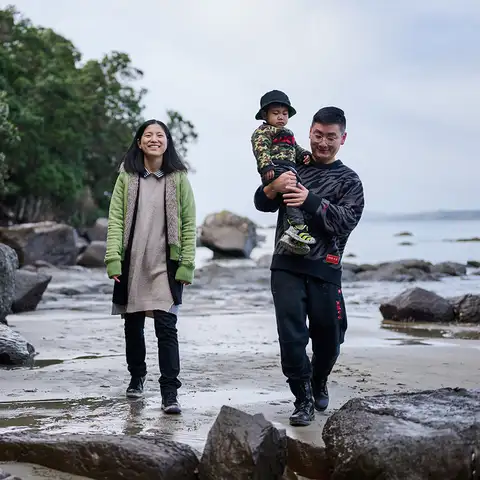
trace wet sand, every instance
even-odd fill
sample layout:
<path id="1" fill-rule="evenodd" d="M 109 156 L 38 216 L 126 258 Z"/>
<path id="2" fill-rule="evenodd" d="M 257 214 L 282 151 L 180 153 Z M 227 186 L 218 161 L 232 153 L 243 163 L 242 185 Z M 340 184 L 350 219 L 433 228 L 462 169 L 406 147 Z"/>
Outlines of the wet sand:
<path id="1" fill-rule="evenodd" d="M 42 431 L 48 433 L 93 433 L 162 435 L 167 438 L 188 443 L 201 451 L 208 431 L 223 404 L 231 405 L 251 413 L 261 412 L 278 426 L 287 429 L 288 434 L 316 444 L 322 444 L 321 430 L 329 415 L 351 398 L 387 392 L 398 392 L 445 387 L 479 387 L 480 341 L 443 337 L 427 329 L 395 331 L 381 327 L 380 316 L 369 309 L 359 308 L 347 302 L 349 325 L 346 340 L 330 381 L 331 408 L 323 414 L 318 414 L 314 424 L 306 428 L 288 427 L 288 417 L 292 408 L 292 398 L 281 372 L 275 321 L 269 306 L 260 313 L 235 314 L 220 308 L 213 314 L 195 315 L 195 308 L 189 308 L 180 316 L 178 325 L 182 364 L 180 400 L 183 408 L 182 417 L 168 417 L 161 413 L 155 339 L 152 323 L 147 321 L 146 331 L 149 374 L 147 378 L 145 399 L 128 401 L 124 394 L 128 379 L 124 357 L 124 343 L 121 319 L 103 313 L 101 308 L 86 310 L 45 309 L 9 317 L 10 324 L 28 339 L 39 353 L 33 368 L 0 369 L 0 433 L 24 430 Z"/>

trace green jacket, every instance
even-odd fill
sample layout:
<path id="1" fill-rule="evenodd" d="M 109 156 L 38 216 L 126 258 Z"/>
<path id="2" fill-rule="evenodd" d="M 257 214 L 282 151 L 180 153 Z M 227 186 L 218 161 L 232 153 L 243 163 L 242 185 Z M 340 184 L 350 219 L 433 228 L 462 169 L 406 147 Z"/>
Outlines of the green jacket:
<path id="1" fill-rule="evenodd" d="M 196 209 L 194 195 L 186 173 L 180 171 L 166 175 L 166 225 L 170 259 L 180 263 L 176 273 L 176 280 L 192 283 L 195 268 L 196 234 Z M 107 241 L 105 261 L 109 278 L 121 275 L 122 271 L 122 263 L 131 229 L 136 199 L 138 193 L 139 177 L 128 173 L 121 169 L 115 184 L 111 199 L 109 210 Z"/>

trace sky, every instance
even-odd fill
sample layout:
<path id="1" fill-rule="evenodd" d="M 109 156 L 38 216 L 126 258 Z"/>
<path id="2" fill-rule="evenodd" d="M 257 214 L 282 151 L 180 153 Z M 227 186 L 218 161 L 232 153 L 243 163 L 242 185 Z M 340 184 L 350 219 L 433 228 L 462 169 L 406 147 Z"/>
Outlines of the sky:
<path id="1" fill-rule="evenodd" d="M 337 157 L 357 172 L 364 184 L 366 212 L 400 213 L 446 209 L 480 209 L 480 121 L 480 0 L 405 0 L 398 2 L 379 0 L 295 0 L 120 0 L 112 1 L 18 0 L 14 2 L 0 2 L 2 8 L 11 3 L 35 24 L 52 28 L 73 42 L 86 60 L 100 57 L 113 50 L 126 52 L 144 75 L 138 86 L 147 88 L 145 118 L 164 118 L 167 109 L 175 109 L 194 123 L 199 135 L 198 143 L 191 147 L 188 158 L 197 171 L 190 178 L 196 195 L 198 223 L 209 213 L 226 209 L 264 223 L 275 223 L 272 214 L 261 214 L 253 207 L 253 195 L 259 181 L 250 141 L 251 134 L 260 123 L 254 119 L 261 95 L 274 88 L 287 92 L 298 114 L 288 123 L 300 145 L 309 149 L 308 132 L 313 114 L 323 106 L 334 105 L 344 109 L 347 119 L 347 141 Z"/>

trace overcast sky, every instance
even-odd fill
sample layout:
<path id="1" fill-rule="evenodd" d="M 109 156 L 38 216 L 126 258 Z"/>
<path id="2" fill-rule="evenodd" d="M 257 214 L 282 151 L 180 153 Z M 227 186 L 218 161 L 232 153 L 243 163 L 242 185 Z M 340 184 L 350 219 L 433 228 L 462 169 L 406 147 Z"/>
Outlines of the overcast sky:
<path id="1" fill-rule="evenodd" d="M 258 124 L 254 119 L 261 94 L 272 89 L 282 89 L 288 94 L 298 113 L 289 124 L 300 144 L 308 149 L 308 129 L 313 114 L 322 106 L 334 105 L 346 110 L 348 138 L 338 157 L 359 173 L 364 185 L 367 211 L 408 212 L 442 209 L 480 209 L 480 122 L 480 0 L 404 0 L 400 2 L 381 0 L 185 0 L 84 0 L 77 2 L 61 0 L 18 0 L 14 2 L 0 2 L 2 6 L 12 3 L 36 24 L 52 28 L 73 41 L 86 59 L 97 58 L 114 49 L 129 53 L 135 66 L 145 71 L 141 85 L 150 90 L 146 100 L 146 117 L 164 118 L 166 109 L 177 109 L 197 126 L 199 143 L 191 148 L 189 159 L 198 171 L 191 178 L 197 199 L 199 224 L 207 213 L 225 208 L 257 219 L 274 220 L 255 213 L 251 197 L 259 181 L 250 143 L 251 134 Z"/>

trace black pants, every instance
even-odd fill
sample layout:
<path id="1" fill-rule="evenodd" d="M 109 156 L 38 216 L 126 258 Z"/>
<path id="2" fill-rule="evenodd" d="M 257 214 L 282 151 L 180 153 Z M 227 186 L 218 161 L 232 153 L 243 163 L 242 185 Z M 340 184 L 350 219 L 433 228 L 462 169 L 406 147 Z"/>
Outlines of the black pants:
<path id="1" fill-rule="evenodd" d="M 272 182 L 282 174 L 290 171 L 294 173 L 297 177 L 297 182 L 300 181 L 294 164 L 291 162 L 277 162 L 274 167 L 274 175 L 272 179 L 268 181 L 264 182 L 263 181 L 264 185 L 268 184 Z M 300 208 L 296 207 L 286 207 L 285 212 L 285 217 L 291 224 L 296 225 L 305 225 L 305 220 L 303 212 Z"/>
<path id="2" fill-rule="evenodd" d="M 156 336 L 158 340 L 158 356 L 160 372 L 161 373 L 159 381 L 162 395 L 169 392 L 176 392 L 182 383 L 178 380 L 180 369 L 179 349 L 176 325 L 177 319 L 176 314 L 158 310 L 154 310 L 154 324 Z M 146 357 L 146 351 L 144 334 L 145 316 L 145 312 L 125 313 L 125 326 L 126 358 L 129 372 L 133 377 L 146 375 L 147 369 L 145 361 Z"/>
<path id="3" fill-rule="evenodd" d="M 347 328 L 347 321 L 344 301 L 341 288 L 335 285 L 314 277 L 280 270 L 273 270 L 271 277 L 271 286 L 275 308 L 281 356 L 282 370 L 288 382 L 327 378 L 333 368 L 340 352 L 340 346 L 344 339 L 344 335 Z M 311 337 L 313 354 L 311 362 L 306 354 L 306 347 Z M 309 321 L 307 326 L 307 316 Z"/>

